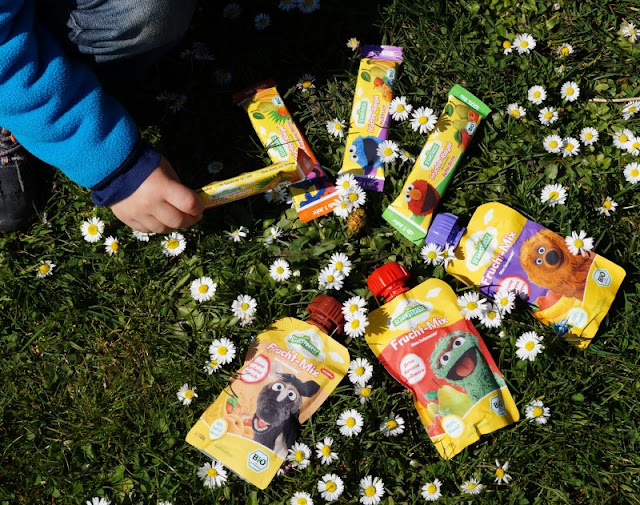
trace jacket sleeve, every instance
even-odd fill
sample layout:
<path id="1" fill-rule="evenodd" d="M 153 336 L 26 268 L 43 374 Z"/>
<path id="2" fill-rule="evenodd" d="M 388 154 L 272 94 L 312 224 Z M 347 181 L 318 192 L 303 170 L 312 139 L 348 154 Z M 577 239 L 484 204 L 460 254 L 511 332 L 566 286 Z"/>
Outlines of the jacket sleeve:
<path id="1" fill-rule="evenodd" d="M 133 120 L 116 100 L 103 91 L 95 75 L 82 63 L 66 57 L 61 46 L 51 33 L 40 23 L 34 12 L 35 0 L 0 0 L 0 125 L 10 130 L 28 151 L 45 162 L 58 168 L 72 180 L 85 187 L 97 186 L 114 174 L 139 165 L 138 160 L 131 157 L 139 141 L 137 128 Z"/>

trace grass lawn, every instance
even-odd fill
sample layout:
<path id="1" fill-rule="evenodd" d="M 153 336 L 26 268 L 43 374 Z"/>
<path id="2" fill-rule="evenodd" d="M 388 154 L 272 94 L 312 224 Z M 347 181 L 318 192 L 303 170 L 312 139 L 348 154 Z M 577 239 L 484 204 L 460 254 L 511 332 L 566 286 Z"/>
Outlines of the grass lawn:
<path id="1" fill-rule="evenodd" d="M 367 193 L 365 226 L 351 233 L 342 219 L 331 215 L 303 225 L 286 203 L 269 203 L 260 195 L 207 212 L 198 225 L 185 231 L 186 250 L 177 257 L 164 256 L 159 235 L 142 243 L 106 209 L 93 207 L 89 193 L 56 174 L 44 212 L 29 229 L 0 238 L 0 504 L 79 504 L 101 495 L 113 503 L 154 504 L 162 500 L 177 504 L 287 504 L 295 491 L 308 491 L 316 504 L 324 503 L 315 485 L 326 472 L 341 475 L 346 489 L 336 503 L 358 503 L 360 479 L 368 475 L 383 478 L 385 505 L 424 503 L 420 488 L 437 477 L 442 483 L 440 503 L 535 504 L 640 504 L 640 329 L 640 185 L 626 181 L 623 168 L 640 157 L 613 146 L 612 134 L 625 128 L 640 137 L 640 113 L 624 120 L 620 98 L 640 97 L 640 41 L 632 44 L 619 33 L 625 21 L 640 24 L 638 2 L 508 0 L 445 2 L 323 1 L 317 13 L 281 12 L 276 2 L 243 2 L 241 15 L 232 21 L 221 16 L 224 2 L 202 2 L 186 39 L 154 69 L 143 83 L 122 97 L 147 139 L 160 149 L 192 188 L 271 164 L 244 111 L 232 103 L 230 93 L 271 76 L 322 164 L 334 175 L 341 165 L 345 142 L 331 136 L 324 125 L 335 117 L 348 121 L 360 56 L 345 46 L 348 39 L 403 46 L 405 56 L 394 92 L 416 107 L 429 106 L 439 115 L 451 86 L 459 82 L 492 108 L 452 180 L 439 209 L 460 214 L 465 223 L 479 204 L 498 200 L 564 236 L 583 229 L 595 240 L 594 250 L 627 270 L 627 276 L 593 343 L 584 351 L 570 345 L 524 311 L 510 314 L 499 329 L 478 327 L 504 376 L 523 418 L 517 423 L 486 436 L 450 461 L 441 460 L 419 421 L 410 396 L 382 367 L 362 338 L 342 339 L 353 357 L 366 357 L 374 366 L 372 399 L 362 406 L 347 378 L 303 428 L 300 440 L 312 448 L 311 466 L 276 478 L 265 492 L 230 474 L 222 487 L 205 488 L 196 471 L 208 460 L 184 441 L 188 430 L 229 381 L 255 335 L 282 316 L 305 317 L 306 304 L 319 292 L 317 276 L 334 252 L 345 252 L 355 265 L 342 290 L 328 292 L 342 301 L 356 294 L 367 299 L 369 310 L 378 306 L 365 285 L 368 274 L 390 259 L 404 264 L 412 273 L 411 286 L 433 276 L 447 281 L 460 295 L 466 288 L 441 268 L 424 265 L 419 248 L 402 237 L 380 217 L 387 205 L 395 199 L 412 164 L 398 161 L 388 164 L 384 193 Z M 587 125 L 598 129 L 600 140 L 570 157 L 545 152 L 542 139 L 551 133 L 576 138 Z M 118 236 L 123 248 L 116 256 L 107 255 L 102 242 L 86 243 L 79 232 L 83 221 L 95 215 L 106 223 L 104 236 Z M 203 370 L 213 338 L 230 338 L 238 348 L 234 361 L 210 375 Z M 389 137 L 416 156 L 427 139 L 405 122 L 392 122 Z M 533 362 L 517 359 L 515 341 L 523 332 L 543 334 L 545 349 Z M 365 417 L 363 433 L 350 439 L 340 435 L 335 422 L 341 412 L 354 407 Z M 257 317 L 244 327 L 231 312 L 231 302 L 242 293 L 257 300 Z M 212 300 L 197 304 L 190 295 L 190 283 L 200 276 L 210 276 L 218 287 Z M 522 33 L 530 33 L 538 43 L 529 54 L 504 54 L 502 43 Z M 315 442 L 331 435 L 340 460 L 326 467 L 315 457 Z M 543 186 L 557 182 L 568 190 L 567 203 L 553 207 L 539 201 Z M 279 284 L 268 276 L 269 265 L 282 257 L 301 275 Z M 382 437 L 378 426 L 392 411 L 406 420 L 404 433 L 396 437 Z M 524 418 L 525 406 L 537 399 L 550 409 L 549 423 L 540 426 Z M 562 101 L 559 90 L 565 81 L 577 82 L 581 93 L 575 102 Z M 560 119 L 550 126 L 541 125 L 537 114 L 544 105 L 557 107 Z M 508 486 L 494 483 L 495 461 L 510 461 Z M 549 95 L 542 106 L 527 101 L 528 88 L 542 84 Z M 486 486 L 478 496 L 464 495 L 460 485 L 474 477 Z M 175 394 L 187 382 L 199 395 L 187 407 Z M 304 73 L 313 73 L 315 88 L 303 93 L 295 84 Z M 256 31 L 252 19 L 261 11 L 271 15 L 271 26 Z M 610 196 L 619 206 L 608 218 L 596 210 Z M 35 277 L 42 259 L 56 264 L 51 277 Z M 510 117 L 506 107 L 515 102 L 527 109 L 524 118 Z M 225 233 L 246 226 L 247 238 L 235 244 Z M 278 242 L 265 243 L 272 225 L 284 231 Z M 214 177 L 206 169 L 214 161 L 222 162 L 224 170 Z M 556 49 L 565 42 L 574 50 L 564 58 Z M 196 43 L 203 43 L 216 57 L 211 61 Z M 231 82 L 220 82 L 223 71 L 231 72 Z M 174 93 L 187 99 L 157 100 Z"/>

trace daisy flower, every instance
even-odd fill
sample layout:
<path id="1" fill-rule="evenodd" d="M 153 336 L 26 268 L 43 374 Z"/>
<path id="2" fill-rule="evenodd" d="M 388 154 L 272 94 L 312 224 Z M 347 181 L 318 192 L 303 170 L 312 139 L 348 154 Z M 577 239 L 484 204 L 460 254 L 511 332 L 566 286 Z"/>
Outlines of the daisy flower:
<path id="1" fill-rule="evenodd" d="M 43 260 L 37 268 L 36 276 L 39 278 L 43 278 L 52 275 L 52 271 L 57 266 L 48 260 Z"/>
<path id="2" fill-rule="evenodd" d="M 495 482 L 498 484 L 509 484 L 509 481 L 513 478 L 505 472 L 509 469 L 509 461 L 507 461 L 502 465 L 500 465 L 499 461 L 495 459 L 496 468 L 494 473 L 495 475 Z"/>
<path id="3" fill-rule="evenodd" d="M 197 388 L 193 387 L 193 388 L 189 387 L 188 383 L 185 383 L 177 392 L 176 394 L 178 398 L 182 403 L 184 405 L 188 405 L 192 402 L 193 398 L 198 396 L 195 390 Z"/>
<path id="4" fill-rule="evenodd" d="M 312 13 L 320 8 L 320 0 L 298 0 L 298 6 L 300 11 L 304 13 Z"/>
<path id="5" fill-rule="evenodd" d="M 447 244 L 446 244 L 444 249 L 442 249 L 442 253 L 443 259 L 442 258 L 443 267 L 446 269 L 449 263 L 455 259 L 455 250 L 454 246 Z"/>
<path id="6" fill-rule="evenodd" d="M 503 52 L 506 55 L 510 54 L 513 51 L 512 42 L 508 40 L 504 40 L 502 44 Z"/>
<path id="7" fill-rule="evenodd" d="M 110 236 L 105 240 L 104 245 L 106 251 L 110 256 L 118 253 L 120 249 L 120 245 L 119 241 L 117 237 Z"/>
<path id="8" fill-rule="evenodd" d="M 405 96 L 401 96 L 399 97 L 395 97 L 391 102 L 389 106 L 389 111 L 391 114 L 393 119 L 397 121 L 403 121 L 407 119 L 413 108 L 410 104 L 408 104 Z"/>
<path id="9" fill-rule="evenodd" d="M 259 13 L 254 19 L 254 25 L 257 30 L 262 31 L 266 29 L 271 23 L 271 19 L 269 15 L 265 13 Z"/>
<path id="10" fill-rule="evenodd" d="M 357 181 L 353 175 L 349 174 L 343 174 L 337 178 L 336 182 L 336 186 L 338 191 L 341 195 L 346 195 L 355 190 L 359 185 Z"/>
<path id="11" fill-rule="evenodd" d="M 215 294 L 217 288 L 217 284 L 209 277 L 204 276 L 193 280 L 190 286 L 191 297 L 199 303 L 207 301 L 211 299 Z"/>
<path id="12" fill-rule="evenodd" d="M 411 116 L 412 118 L 410 124 L 413 131 L 418 131 L 422 134 L 429 132 L 435 127 L 438 118 L 430 107 L 420 107 L 412 112 Z"/>
<path id="13" fill-rule="evenodd" d="M 628 129 L 623 129 L 625 130 L 616 131 L 613 136 L 613 142 L 616 148 L 623 150 L 626 150 L 629 142 L 633 136 L 633 133 Z"/>
<path id="14" fill-rule="evenodd" d="M 241 12 L 241 6 L 237 3 L 233 2 L 226 5 L 223 9 L 223 17 L 232 20 L 238 18 Z"/>
<path id="15" fill-rule="evenodd" d="M 331 120 L 326 122 L 326 128 L 329 133 L 333 136 L 337 138 L 344 138 L 344 130 L 347 123 L 343 120 L 336 119 Z"/>
<path id="16" fill-rule="evenodd" d="M 543 402 L 539 400 L 535 400 L 525 407 L 525 414 L 528 419 L 530 419 L 530 422 L 535 422 L 538 424 L 546 424 L 550 415 L 550 409 L 544 406 Z"/>
<path id="17" fill-rule="evenodd" d="M 343 273 L 346 278 L 351 272 L 352 264 L 349 258 L 346 254 L 342 253 L 334 253 L 331 257 L 329 266 L 342 273 Z"/>
<path id="18" fill-rule="evenodd" d="M 238 295 L 238 297 L 233 301 L 231 306 L 232 310 L 234 316 L 241 319 L 246 318 L 251 318 L 255 315 L 257 304 L 256 300 L 252 297 L 248 295 Z"/>
<path id="19" fill-rule="evenodd" d="M 298 1 L 299 0 L 281 0 L 278 5 L 278 8 L 283 11 L 289 11 L 293 10 L 297 7 Z"/>
<path id="20" fill-rule="evenodd" d="M 208 462 L 198 469 L 197 474 L 203 481 L 204 487 L 213 488 L 221 486 L 227 479 L 227 471 L 220 462 L 214 460 L 210 463 Z"/>
<path id="21" fill-rule="evenodd" d="M 345 317 L 349 317 L 358 313 L 366 313 L 366 307 L 367 303 L 362 297 L 358 296 L 354 296 L 345 301 L 343 305 L 342 311 Z"/>
<path id="22" fill-rule="evenodd" d="M 172 232 L 169 236 L 165 236 L 162 242 L 163 253 L 168 256 L 178 256 L 185 250 L 186 246 L 186 240 L 184 236 L 180 233 L 176 232 Z"/>
<path id="23" fill-rule="evenodd" d="M 570 44 L 566 43 L 565 43 L 560 46 L 557 49 L 558 54 L 563 57 L 566 57 L 570 55 L 574 52 L 573 48 Z"/>
<path id="24" fill-rule="evenodd" d="M 361 312 L 357 312 L 353 314 L 350 314 L 345 318 L 344 331 L 349 337 L 356 338 L 361 337 L 365 334 L 366 328 L 369 323 L 368 319 L 365 313 Z"/>
<path id="25" fill-rule="evenodd" d="M 219 68 L 221 69 L 216 70 L 214 74 L 216 81 L 220 86 L 224 86 L 228 85 L 231 81 L 232 79 L 232 75 L 228 70 Z"/>
<path id="26" fill-rule="evenodd" d="M 86 505 L 110 505 L 111 503 L 110 501 L 104 498 L 100 497 L 94 497 L 90 500 L 85 501 Z"/>
<path id="27" fill-rule="evenodd" d="M 362 430 L 363 424 L 363 419 L 361 414 L 352 408 L 341 413 L 337 421 L 337 425 L 339 426 L 339 430 L 342 435 L 348 437 L 359 434 Z"/>
<path id="28" fill-rule="evenodd" d="M 236 346 L 231 340 L 223 336 L 222 338 L 213 340 L 208 350 L 212 361 L 215 360 L 221 365 L 229 364 L 235 357 L 236 353 Z"/>
<path id="29" fill-rule="evenodd" d="M 544 187 L 541 192 L 540 199 L 541 203 L 548 203 L 549 206 L 554 207 L 559 204 L 563 204 L 566 202 L 567 194 L 566 189 L 559 184 L 549 184 Z"/>
<path id="30" fill-rule="evenodd" d="M 424 261 L 428 265 L 437 265 L 443 262 L 443 252 L 441 248 L 436 243 L 430 243 L 421 248 L 420 253 Z"/>
<path id="31" fill-rule="evenodd" d="M 517 103 L 512 103 L 507 106 L 507 113 L 511 116 L 515 118 L 519 119 L 524 117 L 526 113 L 526 109 L 522 107 Z"/>
<path id="32" fill-rule="evenodd" d="M 438 500 L 442 496 L 441 489 L 442 484 L 440 480 L 436 478 L 432 482 L 428 482 L 422 486 L 422 497 L 427 501 L 433 502 Z"/>
<path id="33" fill-rule="evenodd" d="M 364 505 L 377 505 L 380 501 L 385 492 L 383 481 L 380 478 L 369 475 L 360 480 L 360 502 Z"/>
<path id="34" fill-rule="evenodd" d="M 502 322 L 502 313 L 499 309 L 495 304 L 490 304 L 483 311 L 480 317 L 480 321 L 485 327 L 492 328 L 496 328 L 500 326 Z"/>
<path id="35" fill-rule="evenodd" d="M 557 110 L 553 107 L 545 107 L 539 111 L 538 119 L 542 125 L 548 126 L 556 122 L 558 118 L 558 114 Z"/>
<path id="36" fill-rule="evenodd" d="M 608 196 L 604 201 L 601 206 L 597 208 L 598 212 L 606 216 L 610 216 L 613 211 L 614 213 L 618 204 L 612 198 Z"/>
<path id="37" fill-rule="evenodd" d="M 472 495 L 476 495 L 482 492 L 484 485 L 480 483 L 478 479 L 471 479 L 464 482 L 461 487 L 462 491 L 466 494 Z"/>
<path id="38" fill-rule="evenodd" d="M 272 226 L 267 230 L 267 234 L 265 238 L 265 245 L 270 245 L 274 243 L 279 241 L 280 237 L 283 235 L 283 231 L 277 226 Z"/>
<path id="39" fill-rule="evenodd" d="M 593 246 L 593 238 L 587 236 L 586 231 L 582 230 L 578 233 L 572 231 L 570 236 L 565 237 L 565 242 L 570 252 L 574 255 L 581 254 L 582 256 L 586 256 L 586 252 L 592 250 Z"/>
<path id="40" fill-rule="evenodd" d="M 621 32 L 622 36 L 626 38 L 631 43 L 635 43 L 637 38 L 638 32 L 634 24 L 629 22 L 625 22 L 621 27 Z"/>
<path id="41" fill-rule="evenodd" d="M 309 91 L 310 89 L 315 88 L 314 81 L 316 77 L 309 73 L 305 73 L 299 80 L 296 86 L 304 93 Z"/>
<path id="42" fill-rule="evenodd" d="M 290 278 L 291 274 L 290 264 L 285 259 L 279 259 L 274 261 L 269 270 L 270 275 L 272 279 L 278 282 L 283 282 Z"/>
<path id="43" fill-rule="evenodd" d="M 534 104 L 538 105 L 542 103 L 547 97 L 547 93 L 543 86 L 539 85 L 535 85 L 530 87 L 528 91 L 528 100 Z"/>
<path id="44" fill-rule="evenodd" d="M 281 203 L 287 201 L 287 196 L 283 189 L 276 187 L 275 189 L 269 190 L 264 193 L 264 197 L 266 201 L 270 203 L 274 202 Z"/>
<path id="45" fill-rule="evenodd" d="M 81 226 L 81 232 L 84 240 L 91 243 L 99 241 L 104 231 L 104 223 L 101 219 L 97 217 L 93 217 L 88 220 L 83 222 Z"/>
<path id="46" fill-rule="evenodd" d="M 503 287 L 496 292 L 493 297 L 494 302 L 499 311 L 504 314 L 509 314 L 515 306 L 516 293 L 507 289 Z"/>
<path id="47" fill-rule="evenodd" d="M 359 186 L 357 186 L 344 194 L 343 198 L 352 205 L 353 209 L 356 209 L 362 206 L 366 201 L 366 194 L 364 190 Z"/>
<path id="48" fill-rule="evenodd" d="M 598 141 L 599 136 L 599 132 L 595 128 L 591 127 L 583 127 L 580 133 L 580 139 L 584 145 L 591 145 Z"/>
<path id="49" fill-rule="evenodd" d="M 309 458 L 311 454 L 310 448 L 306 444 L 302 443 L 296 442 L 288 449 L 287 462 L 288 460 L 293 468 L 304 469 L 310 464 Z"/>
<path id="50" fill-rule="evenodd" d="M 305 492 L 295 492 L 292 496 L 289 503 L 291 505 L 313 505 L 313 501 L 310 494 Z"/>
<path id="51" fill-rule="evenodd" d="M 577 100 L 580 94 L 580 89 L 576 82 L 570 81 L 566 81 L 562 86 L 560 91 L 562 99 L 566 100 L 570 102 Z"/>
<path id="52" fill-rule="evenodd" d="M 363 405 L 368 402 L 370 398 L 372 393 L 372 389 L 370 385 L 364 385 L 356 384 L 354 388 L 354 392 L 359 398 L 360 403 Z"/>
<path id="53" fill-rule="evenodd" d="M 360 44 L 360 42 L 357 38 L 353 37 L 347 40 L 346 46 L 353 51 L 355 51 L 359 48 Z"/>
<path id="54" fill-rule="evenodd" d="M 156 235 L 156 233 L 148 233 L 142 232 L 135 230 L 132 229 L 132 234 L 138 241 L 149 242 L 150 237 L 154 235 Z"/>
<path id="55" fill-rule="evenodd" d="M 416 161 L 415 156 L 414 156 L 408 151 L 404 149 L 401 149 L 400 153 L 400 157 L 403 162 L 414 162 Z"/>
<path id="56" fill-rule="evenodd" d="M 533 331 L 522 333 L 522 335 L 516 340 L 516 354 L 519 359 L 524 360 L 534 361 L 537 355 L 545 349 L 541 342 L 543 337 L 538 335 Z"/>
<path id="57" fill-rule="evenodd" d="M 630 102 L 629 102 L 623 107 L 622 111 L 622 115 L 625 120 L 629 119 L 640 110 L 640 100 L 635 100 Z"/>
<path id="58" fill-rule="evenodd" d="M 323 499 L 324 499 L 328 502 L 333 501 L 340 497 L 340 496 L 344 490 L 344 485 L 341 478 L 335 474 L 325 474 L 317 484 L 317 489 Z"/>
<path id="59" fill-rule="evenodd" d="M 243 239 L 247 237 L 248 229 L 243 226 L 240 226 L 237 230 L 231 231 L 225 231 L 225 233 L 232 242 L 238 243 L 242 241 Z"/>
<path id="60" fill-rule="evenodd" d="M 640 164 L 637 162 L 631 162 L 625 166 L 624 171 L 624 176 L 626 181 L 634 185 L 640 181 Z"/>
<path id="61" fill-rule="evenodd" d="M 399 435 L 403 433 L 405 428 L 404 425 L 404 419 L 400 416 L 396 415 L 392 413 L 387 420 L 380 424 L 380 431 L 382 431 L 385 436 L 395 436 Z"/>
<path id="62" fill-rule="evenodd" d="M 351 213 L 354 209 L 353 204 L 347 200 L 341 195 L 337 203 L 333 208 L 333 213 L 337 216 L 341 218 L 346 219 Z"/>
<path id="63" fill-rule="evenodd" d="M 395 161 L 398 157 L 398 152 L 399 148 L 397 144 L 393 141 L 389 140 L 385 140 L 378 145 L 376 153 L 377 157 L 379 157 L 382 162 L 387 163 L 391 163 Z"/>
<path id="64" fill-rule="evenodd" d="M 330 266 L 327 266 L 321 270 L 318 279 L 318 283 L 320 288 L 327 289 L 331 289 L 340 290 L 343 286 L 344 281 L 345 277 L 343 273 Z"/>
<path id="65" fill-rule="evenodd" d="M 629 153 L 637 157 L 640 153 L 640 137 L 632 136 L 627 144 L 626 148 Z"/>
<path id="66" fill-rule="evenodd" d="M 373 367 L 366 358 L 356 358 L 350 362 L 350 365 L 348 371 L 348 377 L 351 383 L 356 384 L 363 385 L 367 383 L 373 374 Z"/>
<path id="67" fill-rule="evenodd" d="M 211 359 L 204 365 L 203 370 L 209 375 L 211 375 L 221 367 L 221 363 L 216 359 Z"/>
<path id="68" fill-rule="evenodd" d="M 321 464 L 325 465 L 329 465 L 335 461 L 336 461 L 340 458 L 337 453 L 333 451 L 332 447 L 333 443 L 333 437 L 325 437 L 322 442 L 316 443 L 316 456 L 321 460 Z"/>
<path id="69" fill-rule="evenodd" d="M 528 33 L 524 33 L 516 36 L 513 43 L 515 47 L 519 54 L 524 54 L 528 53 L 535 48 L 536 44 L 536 40 Z"/>
<path id="70" fill-rule="evenodd" d="M 481 298 L 477 292 L 472 291 L 468 291 L 457 298 L 457 303 L 461 309 L 461 313 L 467 320 L 481 317 L 482 313 L 485 308 L 486 300 Z"/>
<path id="71" fill-rule="evenodd" d="M 578 140 L 572 137 L 568 137 L 563 140 L 564 147 L 562 151 L 563 157 L 574 156 L 578 154 L 580 150 L 580 144 Z"/>
<path id="72" fill-rule="evenodd" d="M 545 150 L 550 153 L 558 153 L 562 150 L 563 146 L 563 142 L 562 138 L 557 135 L 550 135 L 545 137 L 543 141 L 543 145 Z"/>

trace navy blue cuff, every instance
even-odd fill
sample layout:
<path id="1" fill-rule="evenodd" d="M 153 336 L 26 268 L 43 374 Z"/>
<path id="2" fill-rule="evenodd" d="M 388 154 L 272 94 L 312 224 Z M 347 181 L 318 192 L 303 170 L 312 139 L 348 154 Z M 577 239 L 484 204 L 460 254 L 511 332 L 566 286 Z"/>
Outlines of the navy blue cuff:
<path id="1" fill-rule="evenodd" d="M 96 205 L 103 206 L 108 206 L 118 202 L 126 198 L 136 191 L 144 181 L 159 164 L 162 155 L 156 151 L 143 141 L 139 140 L 132 151 L 119 168 L 103 181 L 92 187 L 92 199 Z"/>

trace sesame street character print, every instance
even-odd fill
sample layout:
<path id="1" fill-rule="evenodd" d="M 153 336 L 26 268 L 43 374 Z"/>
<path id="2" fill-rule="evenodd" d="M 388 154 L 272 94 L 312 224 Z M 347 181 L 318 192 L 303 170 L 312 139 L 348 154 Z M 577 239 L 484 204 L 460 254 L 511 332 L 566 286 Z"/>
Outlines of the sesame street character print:
<path id="1" fill-rule="evenodd" d="M 363 174 L 367 177 L 374 173 L 378 168 L 382 167 L 383 163 L 377 153 L 378 146 L 384 141 L 382 139 L 371 136 L 363 137 L 360 136 L 355 138 L 347 151 L 349 155 L 350 160 L 356 163 L 363 170 Z"/>
<path id="2" fill-rule="evenodd" d="M 433 186 L 428 181 L 422 180 L 416 180 L 406 186 L 403 191 L 403 197 L 407 203 L 407 205 L 412 214 L 418 216 L 425 216 L 432 213 L 437 206 L 440 200 L 440 196 Z"/>

